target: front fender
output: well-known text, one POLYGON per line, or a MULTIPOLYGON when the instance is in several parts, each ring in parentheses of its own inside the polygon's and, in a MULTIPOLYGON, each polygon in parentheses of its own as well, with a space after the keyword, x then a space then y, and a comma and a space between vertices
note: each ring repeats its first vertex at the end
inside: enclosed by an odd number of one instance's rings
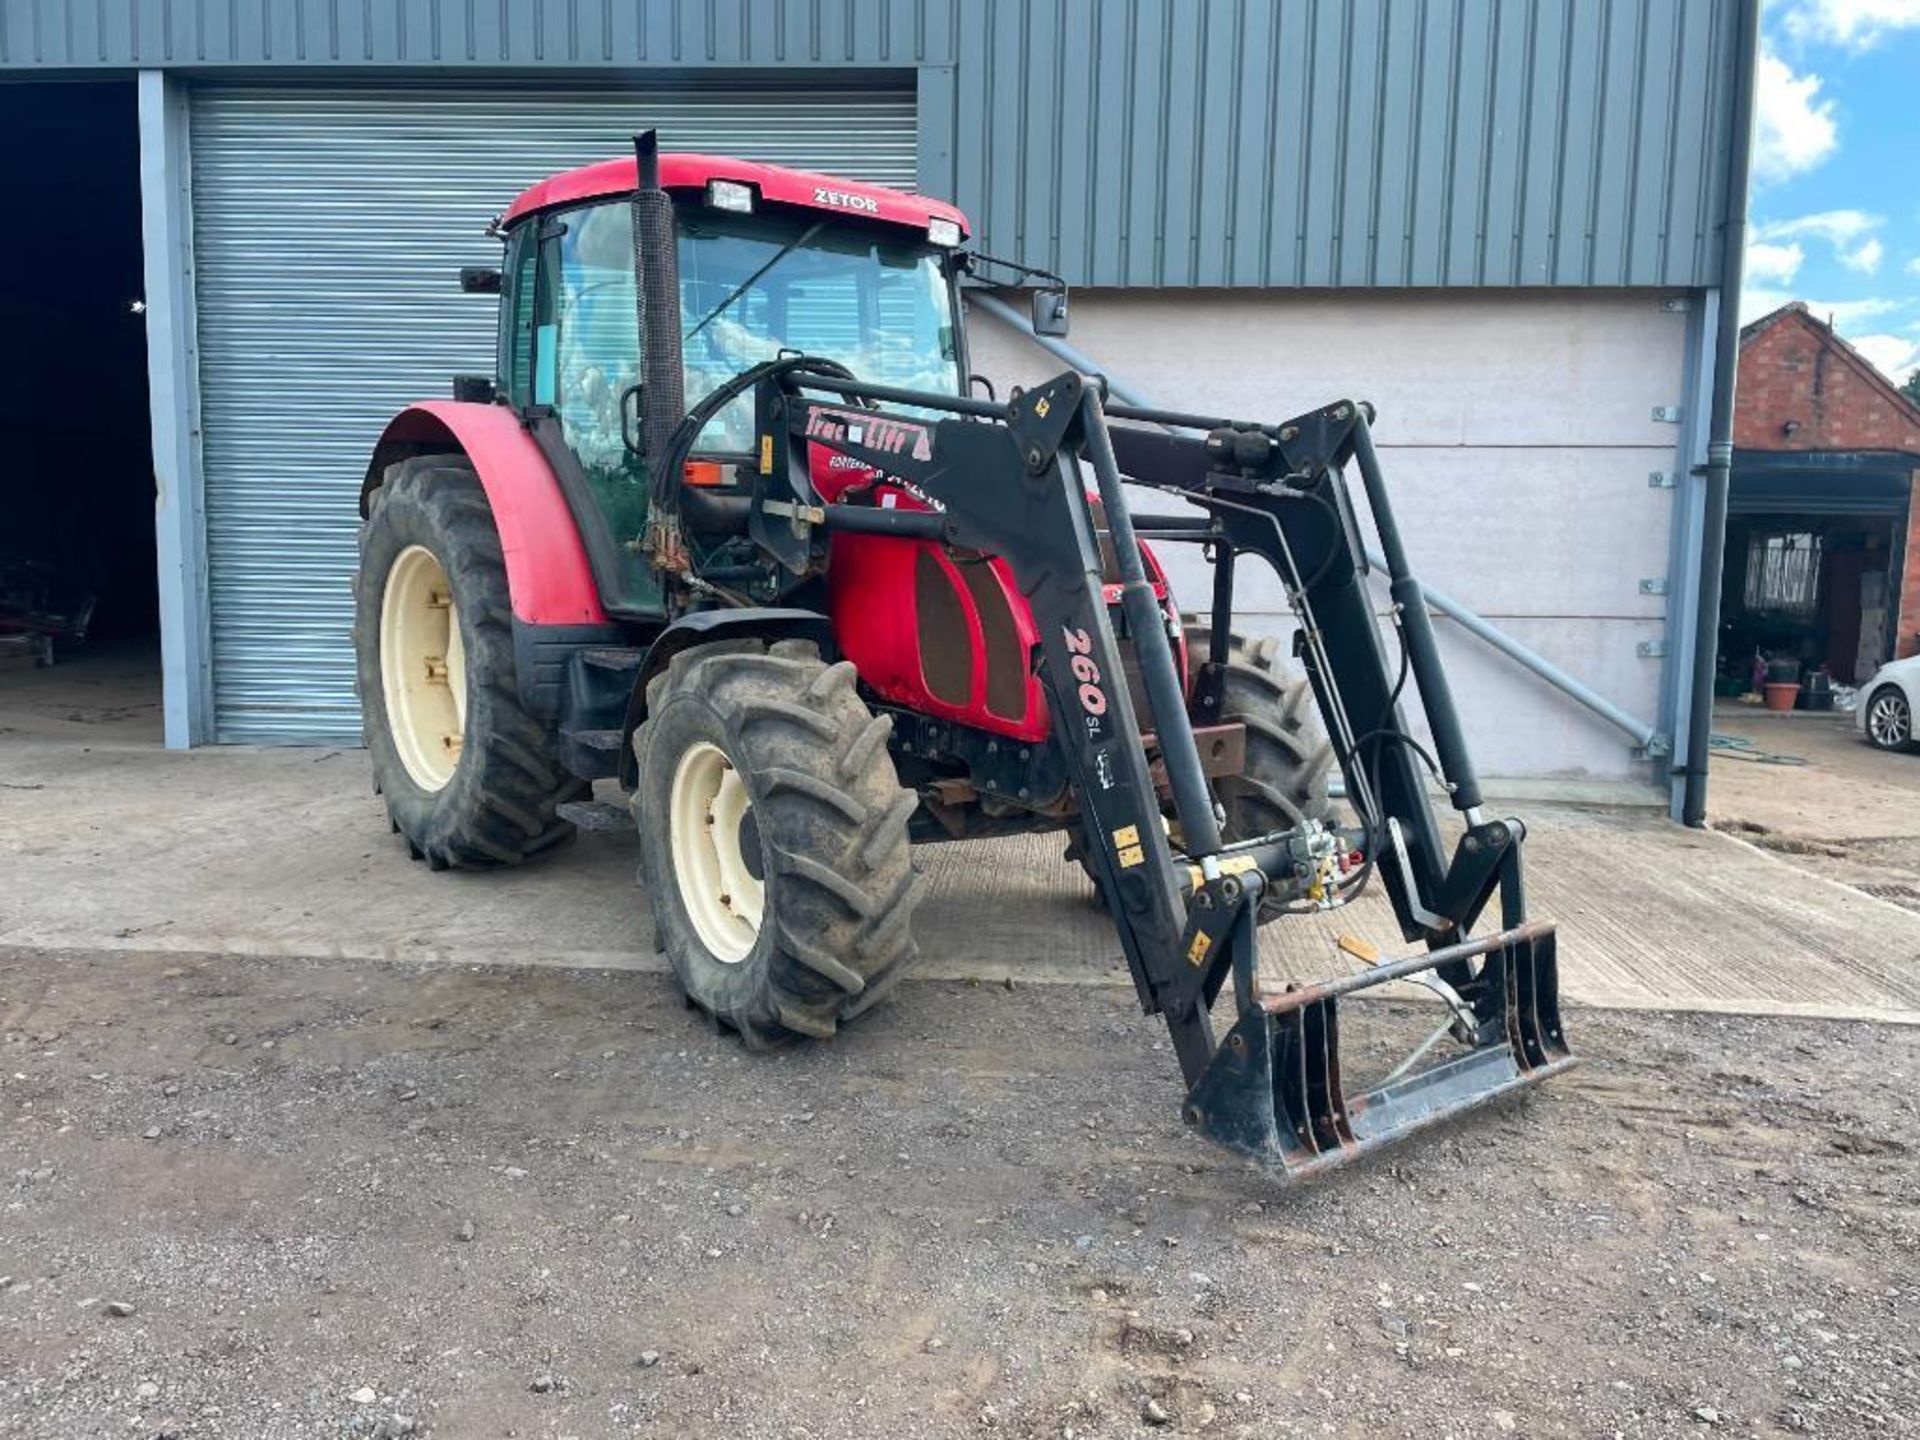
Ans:
POLYGON ((793 638, 813 639, 827 659, 834 655, 831 619, 815 611, 793 608, 742 607, 691 612, 680 617, 654 640, 638 672, 629 700, 622 731, 618 776, 622 789, 632 790, 637 780, 637 762, 631 738, 646 717, 648 682, 668 665, 674 655, 691 647, 731 639, 760 639, 769 641, 793 638))
POLYGON ((361 489, 360 514, 366 517, 372 495, 383 484, 388 466, 414 455, 461 452, 469 459, 487 496, 504 555, 513 615, 523 622, 544 626, 607 623, 579 530, 547 460, 522 422, 505 406, 436 400, 414 404, 390 421, 376 447, 361 489))

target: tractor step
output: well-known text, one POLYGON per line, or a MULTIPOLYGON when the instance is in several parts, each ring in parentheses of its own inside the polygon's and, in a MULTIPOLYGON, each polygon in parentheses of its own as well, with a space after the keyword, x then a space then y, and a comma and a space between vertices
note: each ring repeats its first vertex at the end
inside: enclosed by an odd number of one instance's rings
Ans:
POLYGON ((559 734, 558 756, 568 772, 577 777, 590 780, 610 778, 617 774, 622 732, 619 728, 562 728, 559 734))
POLYGON ((557 816, 583 830, 604 832, 609 831, 630 831, 634 823, 628 809, 623 805, 601 801, 574 801, 561 803, 555 807, 557 816))
POLYGON ((1188 1096, 1185 1119, 1201 1133, 1272 1168, 1289 1180, 1339 1164, 1507 1094, 1532 1086, 1578 1063, 1567 1050, 1559 1014, 1554 930, 1550 924, 1533 923, 1262 1000, 1245 1010, 1188 1096), (1483 999, 1477 1044, 1463 1055, 1405 1074, 1426 1047, 1422 1046, 1375 1089, 1349 1098, 1341 1081, 1336 1001, 1342 996, 1480 957, 1487 957, 1469 992, 1483 999))
POLYGON ((593 668, 621 673, 631 673, 638 670, 644 661, 648 652, 643 648, 613 647, 591 647, 580 652, 582 661, 593 668))
POLYGON ((562 739, 591 751, 617 754, 620 748, 622 732, 618 729, 589 729, 585 730, 567 730, 562 732, 562 739))

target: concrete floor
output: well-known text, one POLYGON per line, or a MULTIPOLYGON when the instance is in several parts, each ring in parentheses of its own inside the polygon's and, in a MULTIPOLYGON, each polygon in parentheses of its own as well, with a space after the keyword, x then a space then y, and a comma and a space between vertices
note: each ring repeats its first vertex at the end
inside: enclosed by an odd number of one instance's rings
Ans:
MULTIPOLYGON (((144 656, 107 656, 49 670, 0 675, 0 942, 60 950, 136 949, 424 962, 657 968, 631 837, 590 833, 549 863, 506 875, 430 874, 387 831, 362 752, 333 749, 161 749, 151 669, 144 656)), ((1732 835, 1681 830, 1648 813, 1526 806, 1533 912, 1560 923, 1562 989, 1570 1001, 1605 1006, 1920 1021, 1920 916, 1732 835)), ((1114 936, 1054 837, 922 850, 927 885, 917 924, 927 978, 1125 983, 1114 936)), ((1876 826, 1906 815, 1907 834, 1920 831, 1920 761, 1845 748, 1833 733, 1833 761, 1791 783, 1844 815, 1872 801, 1876 826)), ((1334 942, 1348 932, 1400 951, 1385 901, 1375 894, 1331 916, 1282 923, 1263 932, 1263 967, 1274 979, 1319 977, 1351 969, 1334 942)), ((1720 765, 1736 809, 1745 788, 1768 796, 1778 777, 1720 765)))
POLYGON ((1768 712, 1761 707, 1724 703, 1715 710, 1714 733, 1730 742, 1717 752, 1711 778, 1709 812, 1716 823, 1758 826, 1769 831, 1834 840, 1912 839, 1920 836, 1920 750, 1892 753, 1876 750, 1861 740, 1854 715, 1768 712))

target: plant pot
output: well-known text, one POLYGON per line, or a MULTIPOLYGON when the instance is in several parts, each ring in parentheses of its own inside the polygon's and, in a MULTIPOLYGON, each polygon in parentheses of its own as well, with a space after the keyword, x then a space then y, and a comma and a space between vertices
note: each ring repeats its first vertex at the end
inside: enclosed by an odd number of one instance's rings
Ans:
POLYGON ((1788 712, 1793 710, 1800 690, 1798 681, 1784 682, 1768 681, 1764 686, 1764 700, 1766 708, 1771 711, 1788 712))

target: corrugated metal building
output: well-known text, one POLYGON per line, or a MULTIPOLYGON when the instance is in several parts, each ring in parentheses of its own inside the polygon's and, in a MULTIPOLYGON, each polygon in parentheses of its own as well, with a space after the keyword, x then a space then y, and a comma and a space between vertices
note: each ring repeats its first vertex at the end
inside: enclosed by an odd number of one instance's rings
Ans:
MULTIPOLYGON (((1416 560, 1434 583, 1624 711, 1610 724, 1452 625, 1459 691, 1489 774, 1654 785, 1686 716, 1703 460, 1731 167, 1744 144, 1735 100, 1747 0, 735 0, 394 0, 0 0, 0 89, 29 84, 49 120, 32 147, 75 146, 117 90, 138 133, 139 196, 170 744, 357 740, 348 632, 358 476, 383 417, 491 356, 491 315, 448 283, 455 265, 492 260, 485 220, 541 174, 621 151, 633 129, 657 124, 670 148, 712 149, 914 187, 958 201, 986 250, 1056 268, 1077 286, 1074 344, 1136 387, 1185 407, 1280 419, 1343 393, 1373 399, 1416 560)), ((975 314, 976 365, 1005 381, 1062 366, 999 321, 975 314)), ((1271 590, 1265 624, 1287 623, 1271 590)))

